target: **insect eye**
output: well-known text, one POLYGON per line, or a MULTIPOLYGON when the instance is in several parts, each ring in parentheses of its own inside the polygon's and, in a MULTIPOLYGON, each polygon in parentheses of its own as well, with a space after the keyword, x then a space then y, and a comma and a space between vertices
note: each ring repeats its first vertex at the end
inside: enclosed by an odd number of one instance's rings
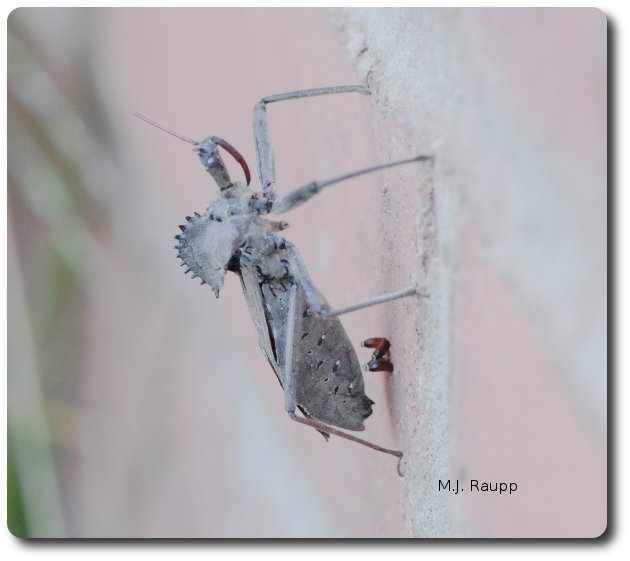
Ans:
POLYGON ((232 209, 229 210, 229 216, 234 216, 236 214, 236 210, 232 208, 232 209))

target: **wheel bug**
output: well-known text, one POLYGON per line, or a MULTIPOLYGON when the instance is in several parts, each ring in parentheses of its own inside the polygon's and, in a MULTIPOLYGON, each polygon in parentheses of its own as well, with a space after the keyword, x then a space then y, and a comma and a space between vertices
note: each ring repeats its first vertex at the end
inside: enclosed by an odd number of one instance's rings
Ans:
MULTIPOLYGON (((403 452, 376 445, 343 432, 334 427, 357 431, 364 430, 364 421, 372 412, 372 401, 365 394, 363 377, 356 353, 337 316, 373 305, 418 294, 415 287, 374 298, 334 311, 313 284, 300 253, 294 245, 276 234, 289 226, 286 222, 265 220, 262 216, 269 214, 283 214, 298 207, 328 186, 356 176, 412 162, 432 160, 432 156, 421 156, 368 168, 325 181, 315 181, 277 199, 274 158, 266 114, 266 104, 285 100, 350 92, 371 95, 367 86, 343 86, 298 91, 263 98, 254 108, 254 130, 258 169, 262 192, 253 192, 249 187, 251 176, 246 162, 239 152, 223 139, 211 136, 198 142, 175 133, 136 113, 138 117, 177 137, 194 145, 203 165, 221 189, 212 199, 204 215, 195 213, 181 229, 175 249, 189 272, 213 289, 217 298, 228 270, 239 275, 259 344, 285 392, 285 408, 291 419, 316 429, 327 438, 332 434, 398 457, 398 473, 403 452), (245 173, 247 184, 231 180, 218 149, 219 145, 237 160, 245 173), (295 414, 296 407, 304 414, 303 418, 295 414)), ((366 340, 361 345, 376 349, 367 369, 371 371, 393 371, 388 357, 389 341, 380 338, 366 340)))

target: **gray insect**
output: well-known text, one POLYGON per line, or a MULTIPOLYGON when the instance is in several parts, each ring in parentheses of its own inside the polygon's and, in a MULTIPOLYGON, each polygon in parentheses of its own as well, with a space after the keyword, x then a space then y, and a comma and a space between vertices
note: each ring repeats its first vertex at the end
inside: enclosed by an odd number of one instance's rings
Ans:
MULTIPOLYGON (((175 247, 188 272, 210 286, 218 299, 227 270, 239 275, 259 344, 285 392, 285 407, 291 419, 314 428, 327 437, 332 434, 398 457, 398 473, 403 452, 381 447, 340 431, 336 427, 353 431, 364 431, 364 421, 372 412, 373 401, 365 395, 363 376, 356 353, 337 315, 396 299, 419 294, 414 286, 334 311, 313 284, 300 253, 295 245, 276 234, 289 226, 286 222, 268 220, 262 217, 269 214, 280 215, 296 208, 330 185, 366 173, 411 162, 431 160, 431 156, 422 156, 369 168, 325 181, 315 181, 277 199, 274 159, 266 113, 266 104, 285 100, 349 92, 370 95, 369 87, 362 86, 343 86, 299 91, 264 98, 254 107, 254 130, 259 176, 263 192, 254 192, 249 187, 251 177, 247 164, 239 152, 223 139, 213 136, 197 142, 177 134, 137 114, 140 118, 194 145, 203 165, 219 186, 205 213, 188 217, 175 247), (245 173, 247 184, 231 179, 219 152, 219 145, 237 160, 245 173), (296 415, 296 405, 304 417, 296 415)), ((393 369, 388 358, 389 342, 383 338, 366 340, 362 345, 376 349, 367 368, 372 371, 393 369)))

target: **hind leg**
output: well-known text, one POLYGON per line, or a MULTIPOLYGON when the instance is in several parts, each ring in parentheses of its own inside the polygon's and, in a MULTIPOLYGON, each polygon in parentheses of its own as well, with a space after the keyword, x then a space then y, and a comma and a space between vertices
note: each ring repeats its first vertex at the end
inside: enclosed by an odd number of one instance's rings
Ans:
POLYGON ((295 378, 293 370, 293 354, 295 323, 295 317, 297 310, 297 284, 293 284, 290 289, 287 332, 285 357, 284 374, 285 408, 292 420, 311 427, 321 432, 332 434, 363 445, 375 450, 381 452, 393 455, 399 458, 397 469, 400 476, 402 476, 400 469, 400 461, 403 456, 403 452, 385 448, 350 435, 339 430, 312 419, 297 416, 295 413, 296 403, 296 391, 295 378))

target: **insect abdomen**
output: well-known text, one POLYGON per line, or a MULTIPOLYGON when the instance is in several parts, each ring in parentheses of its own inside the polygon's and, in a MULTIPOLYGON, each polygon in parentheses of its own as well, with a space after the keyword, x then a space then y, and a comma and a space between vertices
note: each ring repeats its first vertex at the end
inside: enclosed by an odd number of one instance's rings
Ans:
POLYGON ((356 431, 364 430, 363 420, 372 414, 372 401, 365 394, 363 377, 360 365, 353 347, 338 317, 325 318, 316 314, 309 309, 303 291, 298 289, 298 315, 296 323, 294 358, 294 367, 297 383, 297 401, 310 416, 329 425, 356 431))

